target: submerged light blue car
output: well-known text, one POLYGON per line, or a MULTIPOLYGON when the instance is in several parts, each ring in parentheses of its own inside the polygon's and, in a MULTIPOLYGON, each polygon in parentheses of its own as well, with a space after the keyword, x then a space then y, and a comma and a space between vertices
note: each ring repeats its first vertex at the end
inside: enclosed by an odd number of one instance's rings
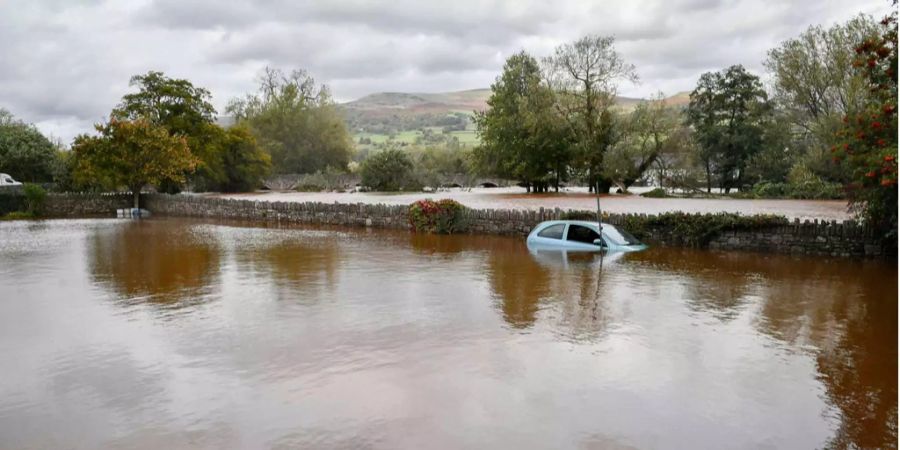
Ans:
POLYGON ((598 222, 567 220, 545 221, 537 225, 528 236, 527 243, 529 248, 541 250, 594 251, 628 252, 644 250, 648 247, 626 231, 615 225, 602 223, 602 227, 598 227, 598 222))

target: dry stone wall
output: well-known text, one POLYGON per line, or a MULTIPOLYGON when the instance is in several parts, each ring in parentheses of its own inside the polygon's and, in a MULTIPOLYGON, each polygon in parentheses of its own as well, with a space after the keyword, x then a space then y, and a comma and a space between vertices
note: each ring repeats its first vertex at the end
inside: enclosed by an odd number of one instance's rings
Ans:
MULTIPOLYGON (((403 205, 281 202, 242 200, 186 195, 147 194, 142 202, 152 213, 166 215, 241 219, 321 224, 366 226, 382 228, 410 229, 407 218, 408 207, 403 205)), ((852 221, 841 222, 797 221, 786 225, 750 231, 725 231, 710 240, 706 247, 713 249, 853 257, 879 257, 896 255, 896 247, 886 248, 872 232, 852 221)), ((510 210, 467 209, 466 215, 469 232, 475 234, 515 235, 525 236, 537 224, 543 221, 560 219, 570 212, 559 209, 510 210)), ((682 238, 666 230, 654 230, 645 238, 649 243, 676 246, 687 245, 682 238)), ((611 224, 623 224, 628 215, 611 215, 603 219, 611 224)))

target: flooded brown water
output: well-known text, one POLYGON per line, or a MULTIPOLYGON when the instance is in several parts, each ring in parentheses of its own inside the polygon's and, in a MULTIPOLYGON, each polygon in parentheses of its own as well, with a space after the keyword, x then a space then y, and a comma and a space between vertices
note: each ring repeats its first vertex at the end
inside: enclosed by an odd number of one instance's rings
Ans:
POLYGON ((234 223, 155 218, 141 221, 103 219, 0 223, 0 448, 616 448, 746 448, 897 447, 897 266, 884 263, 656 248, 640 253, 604 257, 529 253, 520 238, 413 235, 401 232, 326 228, 267 228, 234 223))
MULTIPOLYGON (((581 188, 570 188, 566 192, 539 194, 526 194, 523 188, 514 187, 509 188, 477 188, 470 190, 454 189, 432 193, 393 193, 277 192, 242 194, 226 194, 222 197, 270 201, 344 203, 363 203, 408 204, 421 199, 430 198, 436 199, 451 198, 471 208, 492 209, 555 209, 596 210, 596 197, 581 188)), ((732 212, 746 214, 778 214, 793 219, 845 220, 851 217, 847 210, 847 202, 842 200, 824 200, 693 198, 645 198, 638 195, 610 195, 602 196, 601 208, 608 213, 634 213, 655 214, 672 211, 700 213, 732 212)))

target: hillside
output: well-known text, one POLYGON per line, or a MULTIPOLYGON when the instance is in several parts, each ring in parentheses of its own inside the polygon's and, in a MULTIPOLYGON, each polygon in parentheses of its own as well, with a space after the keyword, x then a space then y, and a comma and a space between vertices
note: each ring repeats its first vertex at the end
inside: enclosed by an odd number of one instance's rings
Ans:
MULTIPOLYGON (((469 119, 473 111, 485 109, 487 100, 491 93, 490 89, 475 89, 454 92, 434 93, 415 93, 387 92, 371 94, 356 100, 338 105, 353 134, 388 134, 417 130, 428 127, 447 128, 452 131, 461 131, 471 127, 469 119)), ((666 104, 675 107, 685 106, 689 100, 689 93, 681 92, 665 99, 666 104)), ((625 110, 630 110, 644 99, 637 98, 619 97, 616 105, 625 110)))

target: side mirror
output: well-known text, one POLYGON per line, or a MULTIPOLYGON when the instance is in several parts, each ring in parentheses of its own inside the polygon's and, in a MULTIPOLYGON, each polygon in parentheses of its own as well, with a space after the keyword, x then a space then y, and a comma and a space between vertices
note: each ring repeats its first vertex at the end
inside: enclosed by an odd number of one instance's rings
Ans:
POLYGON ((605 242, 601 239, 595 239, 593 242, 593 244, 601 247, 605 247, 605 242))

